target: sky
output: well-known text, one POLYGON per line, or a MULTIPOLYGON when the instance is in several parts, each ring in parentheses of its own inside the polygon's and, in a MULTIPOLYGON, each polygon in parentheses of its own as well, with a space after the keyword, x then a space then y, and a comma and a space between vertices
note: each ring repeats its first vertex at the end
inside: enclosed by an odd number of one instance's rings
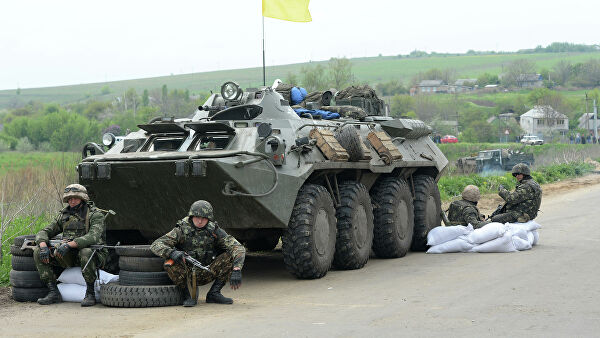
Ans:
MULTIPOLYGON (((262 1, 257 0, 183 1, 126 0, 122 1, 4 0, 0 4, 0 89, 28 88, 111 81, 239 68, 258 67, 262 66, 262 1)), ((470 49, 479 50, 512 51, 548 44, 555 41, 591 44, 599 44, 597 13, 600 9, 600 2, 588 0, 555 1, 539 0, 502 1, 470 0, 439 1, 359 0, 311 0, 309 7, 313 22, 299 23, 264 18, 266 66, 325 60, 334 57, 356 57, 407 54, 414 50, 461 53, 470 49)))

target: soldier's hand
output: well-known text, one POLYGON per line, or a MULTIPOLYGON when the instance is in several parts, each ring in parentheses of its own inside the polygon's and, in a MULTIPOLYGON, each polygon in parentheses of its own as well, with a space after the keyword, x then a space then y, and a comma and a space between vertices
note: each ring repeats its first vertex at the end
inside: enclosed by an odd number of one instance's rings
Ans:
POLYGON ((183 261, 184 256, 184 252, 183 251, 175 250, 170 254, 170 258, 174 260, 175 262, 179 262, 183 261))
POLYGON ((498 186, 498 191, 506 190, 504 186, 501 184, 498 186))
POLYGON ((44 263, 49 263, 50 251, 48 247, 46 246, 40 246, 39 256, 41 261, 44 263))
POLYGON ((242 275, 241 270, 233 270, 230 278, 230 282, 231 288, 235 290, 239 288, 241 286, 242 280, 242 275))
POLYGON ((61 258, 63 257, 69 252, 70 248, 70 246, 66 243, 64 243, 60 245, 56 251, 57 254, 59 258, 61 258))

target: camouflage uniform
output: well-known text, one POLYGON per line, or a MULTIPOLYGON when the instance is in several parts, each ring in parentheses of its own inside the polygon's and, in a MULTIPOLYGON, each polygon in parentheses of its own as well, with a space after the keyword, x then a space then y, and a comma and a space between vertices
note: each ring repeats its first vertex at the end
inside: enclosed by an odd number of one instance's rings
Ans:
POLYGON ((502 187, 499 190, 499 195, 505 200, 505 212, 492 217, 492 221, 504 223, 508 222, 512 223, 517 222, 526 222, 535 218, 541 204, 542 190, 538 183, 534 181, 530 175, 530 169, 525 163, 518 163, 513 168, 512 173, 515 177, 519 174, 523 174, 523 178, 516 186, 515 191, 511 193, 502 187))
POLYGON ((214 273, 211 274, 204 270, 193 268, 192 265, 180 262, 165 268, 172 281, 181 288, 186 288, 186 281, 192 277, 193 272, 196 276, 197 285, 206 284, 216 279, 225 284, 228 279, 234 267, 242 268, 245 257, 245 248, 232 236, 227 234, 223 229, 219 228, 217 222, 209 221, 202 229, 194 226, 190 218, 186 217, 178 222, 175 228, 152 243, 151 248, 153 253, 164 258, 168 259, 173 251, 178 250, 185 252, 209 268, 214 273))
POLYGON ((482 221, 481 215, 477 207, 477 203, 461 199, 451 203, 448 210, 448 219, 452 225, 465 225, 470 224, 476 229, 481 227, 491 222, 486 221, 482 221))
MULTIPOLYGON (((92 254, 93 250, 89 248, 90 245, 105 244, 105 232, 104 215, 100 210, 95 207, 93 202, 89 201, 87 202, 83 201, 77 208, 73 209, 68 206, 60 212, 53 222, 36 234, 36 242, 37 246, 34 250, 34 260, 41 279, 44 283, 56 283, 56 276, 51 266, 59 266, 64 268, 76 266, 83 268, 92 254), (45 263, 40 260, 40 251, 39 244, 42 242, 49 244, 49 239, 61 233, 64 240, 73 240, 79 246, 68 251, 66 255, 61 258, 51 255, 49 263, 45 263)), ((98 250, 96 254, 82 273, 86 283, 93 284, 96 278, 96 269, 104 265, 108 253, 106 249, 98 250)))

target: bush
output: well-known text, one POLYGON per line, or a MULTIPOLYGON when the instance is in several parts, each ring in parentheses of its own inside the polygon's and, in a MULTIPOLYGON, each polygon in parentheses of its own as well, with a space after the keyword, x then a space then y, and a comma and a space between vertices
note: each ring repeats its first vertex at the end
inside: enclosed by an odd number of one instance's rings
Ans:
POLYGON ((49 142, 45 141, 43 142, 41 142, 38 146, 38 151, 43 152, 53 152, 54 150, 49 142))
POLYGON ((33 144, 31 143, 27 137, 24 137, 20 138, 17 144, 15 149, 19 152, 24 152, 24 153, 33 151, 35 148, 33 144))
POLYGON ((2 140, 0 140, 0 152, 3 152, 11 150, 10 144, 2 140))

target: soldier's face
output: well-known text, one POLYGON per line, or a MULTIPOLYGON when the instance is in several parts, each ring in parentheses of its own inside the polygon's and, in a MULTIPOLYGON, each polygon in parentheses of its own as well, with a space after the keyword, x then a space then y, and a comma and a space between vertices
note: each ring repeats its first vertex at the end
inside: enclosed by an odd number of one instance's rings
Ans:
POLYGON ((192 218, 192 223, 193 221, 195 227, 199 228, 203 228, 208 222, 209 221, 208 218, 195 216, 193 217, 192 218))
POLYGON ((515 177, 519 183, 523 178, 525 176, 522 174, 519 174, 515 175, 515 177))
POLYGON ((80 204, 82 200, 80 198, 72 197, 68 199, 68 203, 71 208, 75 207, 80 204))

